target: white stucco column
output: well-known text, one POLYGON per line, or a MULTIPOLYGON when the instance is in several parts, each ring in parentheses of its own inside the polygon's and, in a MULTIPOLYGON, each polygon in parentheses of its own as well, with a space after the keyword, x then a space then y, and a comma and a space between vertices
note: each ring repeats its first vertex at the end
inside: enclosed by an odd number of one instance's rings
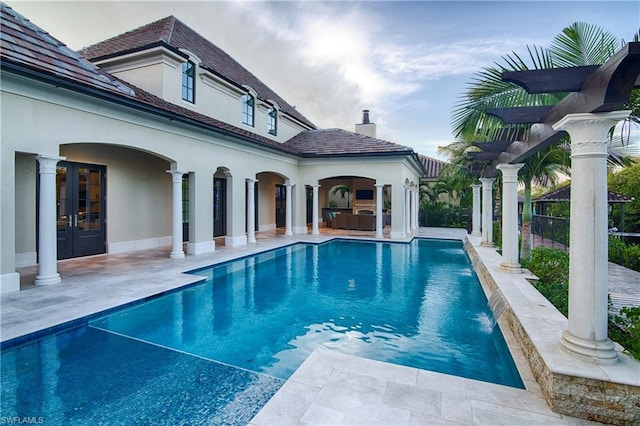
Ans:
POLYGON ((517 187, 518 171, 525 165, 522 163, 514 164, 499 164, 496 168, 502 172, 503 191, 502 189, 502 260, 500 267, 505 270, 515 273, 521 273, 522 271, 519 261, 518 240, 518 216, 517 187))
POLYGON ((170 254, 170 258, 184 258, 183 244, 182 211, 182 178, 185 172, 181 171, 167 170, 166 172, 172 175, 172 191, 173 195, 172 200, 172 249, 170 254))
POLYGON ((292 228, 292 187, 295 186, 288 181, 285 183, 286 193, 286 205, 285 228, 285 235, 293 235, 292 228))
POLYGON ((493 212, 492 189, 492 185, 496 178, 481 178, 479 179, 482 184, 482 239, 481 246, 492 247, 494 246, 493 241, 493 227, 492 220, 493 212))
POLYGON ((56 213, 56 166, 59 161, 65 160, 66 157, 51 156, 45 155, 38 155, 34 158, 38 159, 39 165, 40 185, 39 190, 38 255, 38 273, 35 278, 35 285, 53 285, 61 282, 61 278, 57 271, 57 242, 56 213))
POLYGON ((471 185, 473 192, 473 204, 472 227, 472 231, 471 235, 476 236, 481 236, 481 192, 482 184, 474 184, 471 185))
POLYGON ((411 200, 410 193, 410 187, 406 186, 405 187, 405 204, 404 211, 405 215, 404 224, 404 232, 405 236, 409 236, 411 234, 410 221, 411 200))
POLYGON ((383 206, 384 202, 383 197, 383 190, 384 184, 375 184, 376 190, 376 238, 383 238, 383 206))
POLYGON ((419 187, 420 186, 416 187, 415 196, 416 203, 415 210, 415 221, 416 229, 419 229, 420 226, 419 221, 419 217, 420 199, 420 191, 419 187))
POLYGON ((255 232, 255 184, 256 180, 248 178, 246 179, 247 187, 247 207, 246 205, 247 213, 247 243, 256 243, 255 232))
POLYGON ((417 213, 418 209, 417 196, 418 192, 415 187, 410 191, 411 199, 411 230, 413 231, 417 230, 418 226, 417 225, 417 213))
POLYGON ((320 186, 317 182, 316 184, 311 185, 312 189, 312 235, 319 235, 318 213, 319 211, 318 190, 320 186))
POLYGON ((563 334, 561 344, 564 351, 580 358, 599 363, 617 363, 617 356, 613 343, 607 337, 608 323, 608 259, 607 156, 608 132, 611 127, 628 116, 631 111, 617 111, 616 112, 589 114, 569 114, 552 127, 556 130, 563 130, 570 134, 571 142, 571 163, 570 252, 568 328, 563 334))

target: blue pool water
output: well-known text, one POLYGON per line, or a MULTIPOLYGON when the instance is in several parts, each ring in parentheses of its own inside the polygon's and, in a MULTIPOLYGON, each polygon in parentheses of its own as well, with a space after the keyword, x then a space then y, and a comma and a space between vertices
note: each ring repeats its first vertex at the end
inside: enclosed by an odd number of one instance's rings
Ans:
POLYGON ((206 277, 206 281, 97 318, 84 326, 2 351, 2 416, 46 416, 64 423, 178 423, 188 418, 191 425, 201 422, 246 424, 315 348, 322 346, 349 354, 521 388, 524 387, 498 327, 493 325, 487 300, 460 242, 415 239, 411 244, 337 241, 321 245, 298 244, 229 263, 192 272, 206 277))

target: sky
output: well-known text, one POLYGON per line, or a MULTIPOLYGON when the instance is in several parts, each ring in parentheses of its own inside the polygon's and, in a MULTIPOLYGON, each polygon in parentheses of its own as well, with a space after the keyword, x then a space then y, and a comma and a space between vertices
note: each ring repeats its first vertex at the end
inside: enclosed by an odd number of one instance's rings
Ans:
POLYGON ((456 140, 451 130, 452 112, 463 96, 468 84, 481 69, 502 63, 502 57, 513 52, 526 56, 527 46, 549 46, 554 37, 573 22, 584 22, 602 27, 621 40, 629 41, 640 27, 640 1, 354 1, 92 1, 51 1, 3 0, 7 4, 74 50, 90 45, 170 15, 174 16, 224 50, 320 128, 340 128, 354 132, 356 123, 361 122, 363 109, 369 109, 371 120, 377 127, 377 137, 411 147, 418 153, 442 159, 437 149, 456 140))

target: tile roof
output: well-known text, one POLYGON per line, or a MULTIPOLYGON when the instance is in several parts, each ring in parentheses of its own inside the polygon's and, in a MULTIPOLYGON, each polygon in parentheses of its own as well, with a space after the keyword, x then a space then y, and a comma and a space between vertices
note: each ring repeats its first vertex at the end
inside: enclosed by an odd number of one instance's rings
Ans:
POLYGON ((124 102, 132 106, 145 108, 149 111, 168 115, 173 119, 180 119, 215 130, 233 134, 258 144, 271 147, 287 153, 296 154, 294 151, 280 143, 215 119, 173 104, 102 71, 5 4, 0 2, 1 23, 0 28, 0 57, 3 69, 11 65, 22 71, 26 70, 72 84, 88 90, 97 90, 97 94, 103 93, 117 96, 111 99, 124 102))
POLYGON ((303 132, 288 140, 284 145, 294 150, 304 157, 317 157, 333 155, 364 155, 414 154, 411 148, 383 140, 340 129, 323 129, 303 132))
POLYGON ((275 101, 283 112, 312 128, 316 126, 274 92, 265 84, 225 52, 173 16, 170 16, 90 46, 83 48, 80 53, 90 60, 95 61, 133 52, 160 45, 175 49, 185 49, 195 54, 201 61, 201 67, 240 87, 249 86, 258 94, 259 99, 275 101))
MULTIPOLYGON (((537 198, 532 201, 536 202, 549 202, 566 201, 570 201, 571 189, 571 185, 567 185, 567 186, 554 190, 537 198)), ((608 203, 626 203, 634 201, 634 199, 620 194, 615 193, 611 191, 607 191, 608 195, 608 203)))
POLYGON ((438 160, 431 157, 420 154, 419 153, 418 157, 424 168, 426 172, 424 178, 437 178, 441 170, 446 164, 444 161, 438 160))
POLYGON ((2 60, 26 66, 48 74, 73 80, 78 83, 90 87, 97 88, 118 94, 133 95, 133 90, 99 69, 76 53, 3 3, 0 3, 0 14, 2 25, 0 33, 0 52, 2 60))
POLYGON ((253 144, 271 148, 290 155, 306 157, 312 156, 379 155, 397 154, 414 155, 413 149, 404 146, 338 129, 316 130, 302 132, 283 144, 169 102, 158 97, 99 69, 76 53, 6 5, 0 2, 1 21, 0 30, 0 39, 1 43, 0 55, 2 70, 22 74, 106 100, 122 104, 173 120, 234 136, 253 144))

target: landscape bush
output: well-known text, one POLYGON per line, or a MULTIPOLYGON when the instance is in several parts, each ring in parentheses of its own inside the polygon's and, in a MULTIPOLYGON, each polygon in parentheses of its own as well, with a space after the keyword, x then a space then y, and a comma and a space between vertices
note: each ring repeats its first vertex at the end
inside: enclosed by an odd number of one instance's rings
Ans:
POLYGON ((636 271, 640 271, 640 245, 636 244, 626 244, 621 239, 613 237, 609 237, 609 260, 612 262, 636 271))

